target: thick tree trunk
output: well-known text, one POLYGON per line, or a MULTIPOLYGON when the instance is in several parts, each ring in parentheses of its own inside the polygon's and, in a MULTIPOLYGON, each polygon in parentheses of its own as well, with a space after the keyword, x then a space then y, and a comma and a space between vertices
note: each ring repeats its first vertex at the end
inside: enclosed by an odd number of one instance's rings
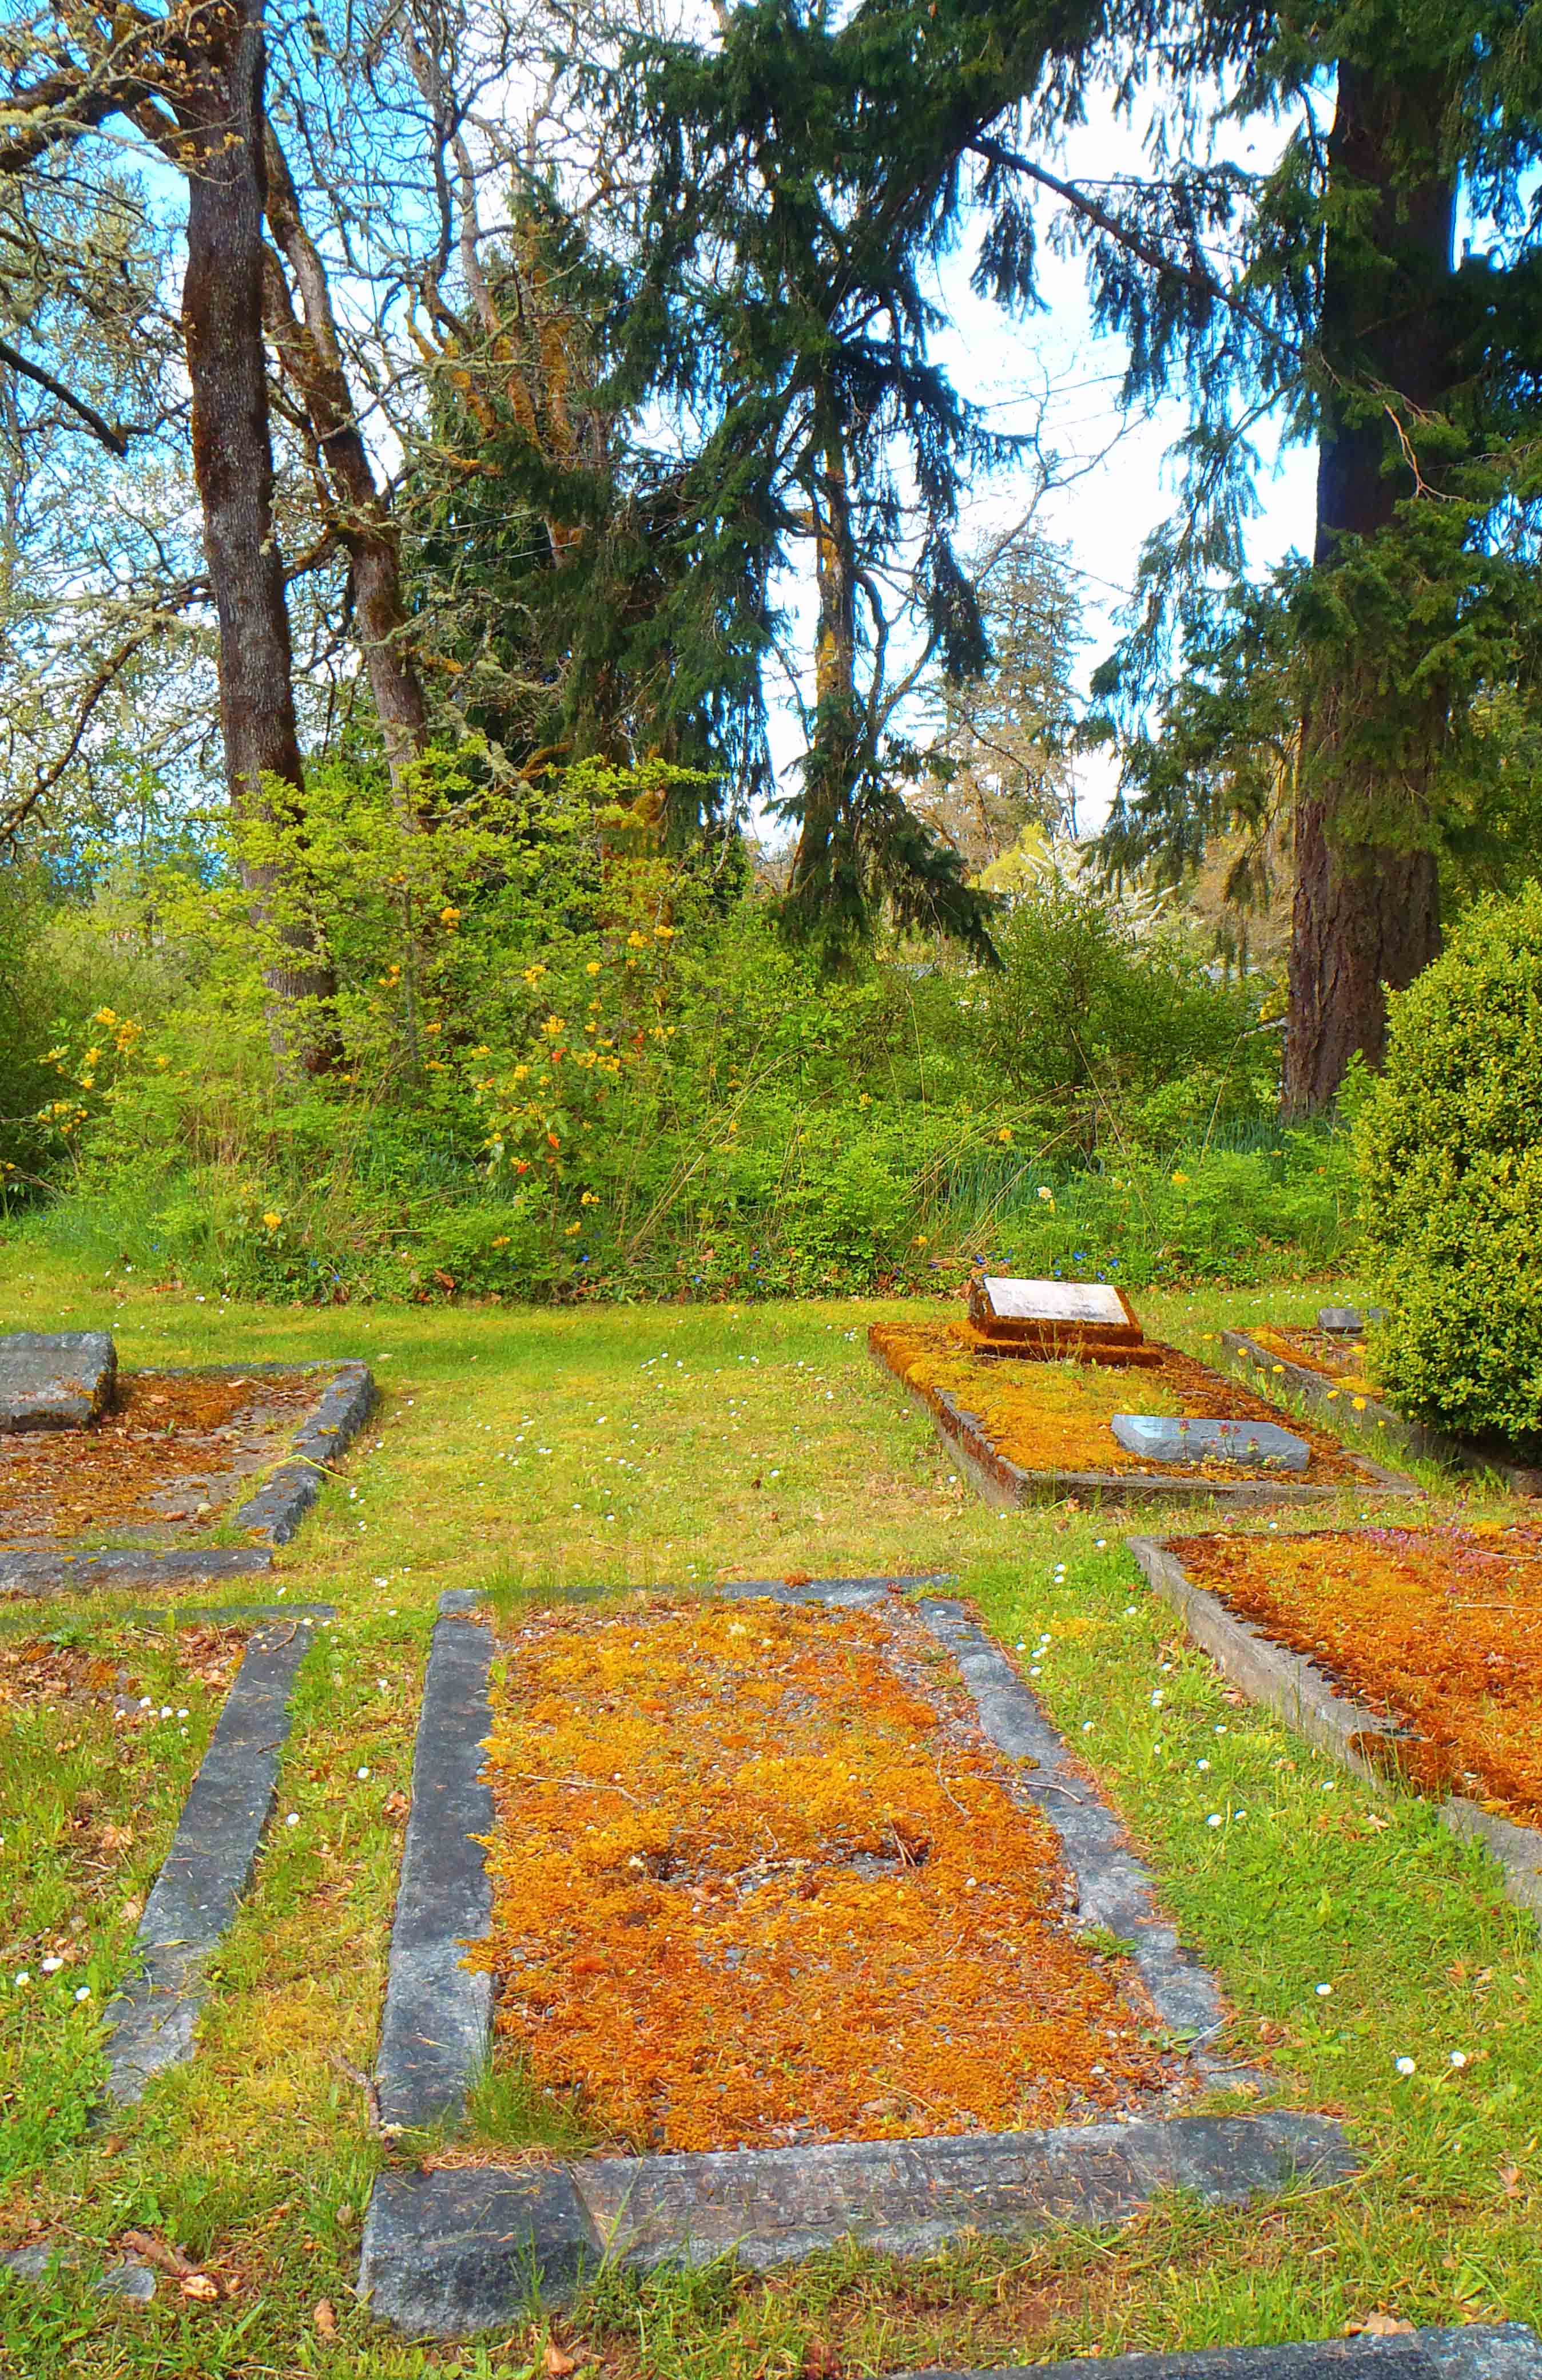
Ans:
POLYGON ((856 686, 856 573, 849 483, 844 443, 833 427, 824 438, 823 469, 814 512, 819 612, 815 664, 816 710, 813 747, 804 760, 804 800, 790 880, 790 900, 811 915, 830 915, 851 905, 860 888, 837 884, 843 868, 856 866, 855 851, 844 850, 842 831, 857 769, 860 730, 856 686))
MULTIPOLYGON (((1342 537, 1376 538, 1415 485, 1390 409, 1401 399, 1418 412, 1439 406, 1449 377, 1440 298, 1451 271, 1456 190, 1437 164, 1445 88, 1433 78, 1386 77, 1341 63, 1335 120, 1329 145, 1330 185, 1376 193, 1367 214, 1328 234, 1319 345, 1335 384, 1325 402, 1319 453, 1316 564, 1330 568, 1342 537), (1411 176, 1408 162, 1423 158, 1428 170, 1411 176)), ((1303 730, 1284 1094, 1286 1112, 1302 1117, 1330 1106, 1355 1051, 1379 1064, 1386 1038, 1385 988, 1403 989, 1439 950, 1438 877, 1422 789, 1427 771, 1415 765, 1398 785, 1365 783, 1366 768, 1345 748, 1349 723, 1385 696, 1352 649, 1336 663, 1336 682, 1310 705, 1303 730), (1366 820, 1391 812, 1387 839, 1366 840, 1366 820)), ((1430 717, 1431 752, 1442 722, 1430 717)))
POLYGON ((427 710, 422 686, 408 647, 397 530, 387 503, 378 487, 345 371, 324 263, 306 231, 287 164, 270 126, 266 133, 267 218, 299 292, 304 322, 297 320, 281 268, 270 258, 267 280, 267 317, 279 354, 304 407, 329 484, 335 524, 349 558, 349 591, 364 663, 395 785, 428 743, 427 710))
MULTIPOLYGON (((273 512, 273 475, 262 329, 262 92, 265 61, 261 0, 234 0, 211 18, 207 47, 194 53, 178 103, 182 164, 188 178, 188 250, 181 310, 192 401, 192 455, 218 622, 218 675, 226 777, 236 816, 259 816, 303 799, 285 583, 273 512)), ((326 1070, 335 1055, 332 1034, 321 1019, 335 986, 309 929, 297 921, 280 928, 287 956, 270 970, 275 1036, 286 1062, 310 1074, 326 1070), (302 1026, 285 1013, 297 1002, 309 1003, 302 1026)), ((275 889, 275 869, 251 869, 249 887, 264 906, 275 889)))

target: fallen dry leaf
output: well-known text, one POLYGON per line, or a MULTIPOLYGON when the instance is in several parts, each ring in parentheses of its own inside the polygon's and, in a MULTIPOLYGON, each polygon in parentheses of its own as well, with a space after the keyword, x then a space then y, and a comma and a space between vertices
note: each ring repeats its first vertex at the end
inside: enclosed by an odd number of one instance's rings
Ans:
POLYGON ((335 2311, 331 2301, 324 2298, 318 2301, 313 2311, 313 2322, 318 2334, 322 2338, 330 2340, 335 2337, 337 2327, 335 2311))
POLYGON ((553 2342, 549 2341, 544 2350, 543 2369, 549 2380, 565 2380, 577 2370, 577 2360, 568 2355, 553 2342))
POLYGON ((823 2340, 815 2339, 808 2342, 805 2350, 802 2366, 803 2380, 838 2380, 842 2371, 841 2358, 837 2350, 823 2340))
POLYGON ((188 2274, 179 2280, 180 2292, 186 2299, 201 2303, 217 2302, 222 2294, 218 2282, 207 2274, 196 2271, 188 2274))
POLYGON ((405 1818, 410 1807, 408 1797, 399 1790, 393 1790, 382 1805, 385 1816, 394 1820, 405 1818))
POLYGON ((1379 2338, 1415 2334, 1415 2325, 1413 2322, 1375 2311, 1362 2320, 1346 2324, 1343 2336, 1364 2336, 1379 2338))
POLYGON ((1519 2168, 1509 2163, 1499 2168, 1499 2178, 1503 2187, 1507 2199, 1518 2199, 1523 2193, 1523 2179, 1519 2168))
POLYGON ((119 2247, 138 2255, 160 2270, 179 2280, 193 2276, 198 2269, 180 2251, 145 2231, 130 2228, 119 2235, 119 2247))

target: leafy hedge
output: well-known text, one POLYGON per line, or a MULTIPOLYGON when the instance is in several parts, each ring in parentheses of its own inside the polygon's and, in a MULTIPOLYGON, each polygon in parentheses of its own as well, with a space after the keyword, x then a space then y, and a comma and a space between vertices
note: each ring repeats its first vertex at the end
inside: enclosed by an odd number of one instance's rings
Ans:
POLYGON ((1390 1003, 1390 1046, 1385 1074, 1365 1093, 1354 1129, 1370 1272, 1392 1315, 1378 1354, 1381 1382, 1402 1409, 1463 1434, 1497 1437, 1528 1452, 1542 1445, 1542 884, 1533 881, 1513 898, 1483 900, 1463 916, 1440 959, 1390 1003))

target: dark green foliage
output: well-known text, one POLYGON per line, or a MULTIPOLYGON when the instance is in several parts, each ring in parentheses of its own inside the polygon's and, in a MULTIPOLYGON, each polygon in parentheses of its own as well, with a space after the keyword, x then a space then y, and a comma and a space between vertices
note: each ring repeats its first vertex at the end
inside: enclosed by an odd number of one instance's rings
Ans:
POLYGON ((1257 990, 1217 986, 1177 932, 1140 932, 1115 909, 1053 880, 1040 895, 1020 905, 999 937, 1002 966, 979 992, 987 1065, 1018 1098, 1029 1099, 1067 1150, 1117 1150, 1131 1140, 1176 1143, 1267 1115, 1273 1107, 1278 1074, 1278 1035, 1260 1026, 1257 990))
POLYGON ((1393 1002, 1387 1071, 1365 1095, 1354 1127, 1368 1257, 1392 1318, 1378 1348, 1378 1377, 1400 1407, 1474 1437, 1493 1434, 1533 1453, 1542 1449, 1542 1269, 1536 1258, 1542 1224, 1542 886, 1534 881, 1512 900, 1483 899, 1464 917, 1440 960, 1393 1002))

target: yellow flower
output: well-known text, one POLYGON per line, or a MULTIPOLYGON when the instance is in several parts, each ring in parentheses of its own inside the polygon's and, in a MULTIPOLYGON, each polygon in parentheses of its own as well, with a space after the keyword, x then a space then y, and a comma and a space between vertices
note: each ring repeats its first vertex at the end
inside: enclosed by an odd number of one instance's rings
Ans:
POLYGON ((864 1109, 871 1104, 870 1095, 864 1093, 859 1096, 858 1106, 864 1109))
POLYGON ((565 1236, 577 1236, 581 1231, 581 1224, 577 1222, 565 1229, 565 1236))
POLYGON ((494 1249, 505 1247, 510 1244, 510 1234, 502 1234, 493 1238, 491 1245, 494 1249))
POLYGON ((1190 1178, 1183 1172, 1175 1172, 1171 1178, 1173 1186, 1187 1186, 1190 1178))
POLYGON ((261 1219, 267 1229, 271 1232, 276 1231, 282 1225, 283 1218, 280 1213, 271 1209, 264 1212, 261 1219))
POLYGON ((537 963, 523 971, 523 979, 528 985, 534 988, 548 970, 543 964, 537 963))
POLYGON ((94 1013, 92 1021, 107 1026, 114 1026, 118 1021, 115 1014, 110 1007, 104 1007, 94 1013))
POLYGON ((586 973, 590 977, 597 977, 601 971, 601 962, 591 961, 586 964, 586 973))
POLYGON ((1353 1409, 1357 1412, 1363 1412, 1366 1408, 1366 1400, 1356 1396, 1353 1401, 1353 1409))
POLYGON ((440 913, 440 921, 451 931, 455 929, 461 920, 462 911, 456 906, 448 904, 440 913))
POLYGON ((928 1245, 927 1235, 917 1234, 913 1240, 912 1245, 918 1248, 923 1247, 928 1245))
POLYGON ((565 1028, 565 1020, 559 1015, 553 1014, 548 1016, 542 1027, 543 1033, 551 1038, 557 1038, 565 1028))
POLYGON ((670 926, 662 924, 655 927, 654 931, 657 938, 662 940, 674 939, 676 929, 670 926))
POLYGON ((999 1130, 997 1136, 999 1142, 1004 1144, 1010 1144, 1014 1136, 1012 1129, 1008 1127, 1003 1127, 999 1130))
POLYGON ((473 1049, 470 1054, 474 1057, 485 1057, 491 1054, 491 1046, 483 1044, 473 1049))
POLYGON ((581 1195, 580 1204, 585 1207, 597 1206, 600 1202, 598 1195, 587 1190, 581 1195))

